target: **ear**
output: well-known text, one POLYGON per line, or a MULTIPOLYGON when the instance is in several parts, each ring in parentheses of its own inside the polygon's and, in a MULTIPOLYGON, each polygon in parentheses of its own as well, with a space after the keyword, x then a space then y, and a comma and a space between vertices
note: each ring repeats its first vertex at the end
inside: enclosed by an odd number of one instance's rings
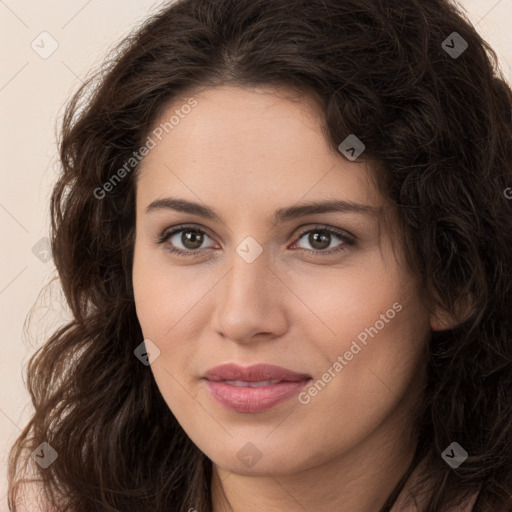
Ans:
POLYGON ((439 306, 434 307, 431 311, 429 320, 430 326, 433 331, 439 331, 452 329, 463 323, 475 313, 474 302, 471 297, 466 296, 456 301, 454 310, 456 311, 450 312, 439 306))

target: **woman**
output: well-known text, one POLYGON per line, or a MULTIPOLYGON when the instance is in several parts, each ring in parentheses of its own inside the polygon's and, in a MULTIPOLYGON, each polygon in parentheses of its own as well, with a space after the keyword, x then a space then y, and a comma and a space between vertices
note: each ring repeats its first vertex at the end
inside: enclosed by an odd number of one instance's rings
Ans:
POLYGON ((11 451, 9 498, 13 512, 23 493, 22 463, 29 462, 39 481, 40 503, 59 511, 264 511, 439 512, 461 510, 508 512, 512 509, 512 206, 508 192, 512 184, 512 92, 497 70, 496 56, 461 13, 448 1, 308 0, 181 0, 163 9, 128 39, 97 80, 84 85, 69 104, 63 121, 60 151, 63 171, 52 195, 52 250, 73 321, 55 333, 31 360, 26 374, 36 412, 11 451))

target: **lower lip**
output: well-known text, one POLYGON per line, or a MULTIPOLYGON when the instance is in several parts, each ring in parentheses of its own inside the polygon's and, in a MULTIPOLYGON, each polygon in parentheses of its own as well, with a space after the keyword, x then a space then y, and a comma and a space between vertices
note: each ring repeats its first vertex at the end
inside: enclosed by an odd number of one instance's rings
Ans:
POLYGON ((272 385, 257 387, 234 386, 221 381, 212 381, 206 380, 207 387, 212 396, 222 405, 228 409, 244 413, 253 413, 262 412, 271 408, 299 393, 309 380, 305 380, 296 382, 283 382, 272 385))

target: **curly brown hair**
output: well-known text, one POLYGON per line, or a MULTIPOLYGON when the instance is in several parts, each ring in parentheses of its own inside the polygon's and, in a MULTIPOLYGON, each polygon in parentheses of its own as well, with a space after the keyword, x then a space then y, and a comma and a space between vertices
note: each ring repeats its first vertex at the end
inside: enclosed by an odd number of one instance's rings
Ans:
MULTIPOLYGON (((380 163, 377 178, 382 195, 397 208, 403 242, 410 267, 422 276, 424 301, 456 315, 460 304, 471 304, 471 315, 454 328, 431 333, 427 379, 421 410, 415 421, 419 442, 407 475, 423 460, 429 466, 420 488, 430 496, 426 512, 438 512, 480 489, 474 512, 509 512, 512 508, 512 199, 512 92, 500 70, 495 52, 476 31, 463 11, 446 0, 178 0, 160 10, 122 42, 100 70, 83 84, 66 106, 59 143, 62 170, 51 197, 51 238, 52 254, 73 320, 58 329, 30 359, 25 375, 35 412, 9 453, 9 507, 14 512, 22 484, 31 480, 21 477, 33 450, 45 441, 58 453, 58 460, 45 469, 34 466, 47 503, 64 512, 116 511, 211 511, 211 461, 191 442, 164 401, 150 371, 132 353, 144 338, 136 314, 131 278, 135 220, 135 182, 137 165, 101 200, 97 193, 143 144, 159 116, 177 96, 220 84, 285 86, 315 97, 321 105, 326 138, 335 152, 347 135, 355 132, 367 147, 362 157, 380 163), (451 469, 440 455, 455 438, 470 455, 458 469, 451 469), (450 54, 444 42, 456 32, 468 45, 461 55, 450 54)), ((400 487, 389 498, 389 508, 400 487)))

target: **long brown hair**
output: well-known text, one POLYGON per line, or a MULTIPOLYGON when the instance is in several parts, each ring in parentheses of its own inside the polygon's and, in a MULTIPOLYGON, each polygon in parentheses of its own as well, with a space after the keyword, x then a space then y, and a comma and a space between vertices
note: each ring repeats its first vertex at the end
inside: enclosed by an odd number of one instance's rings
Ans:
POLYGON ((421 411, 415 419, 419 442, 411 470, 421 459, 429 464, 421 488, 430 496, 426 512, 438 512, 479 489, 476 512, 509 512, 512 506, 512 91, 499 70, 496 54, 474 29, 463 12, 446 0, 179 0, 163 8, 129 36, 73 96, 63 116, 59 145, 62 171, 51 196, 51 241, 55 264, 73 319, 52 335, 30 360, 25 374, 35 413, 11 449, 9 460, 9 504, 14 512, 31 452, 46 441, 59 455, 47 469, 33 463, 46 502, 64 512, 211 511, 211 461, 191 442, 163 400, 151 372, 132 352, 144 340, 135 309, 131 277, 134 242, 136 164, 105 195, 98 193, 144 143, 159 116, 174 98, 219 84, 283 86, 316 97, 322 110, 326 138, 334 151, 349 134, 355 134, 367 147, 360 158, 370 158, 381 165, 378 175, 381 191, 397 209, 410 267, 422 276, 425 304, 438 304, 455 315, 459 304, 470 302, 472 314, 455 328, 433 333, 429 348, 429 370, 421 411), (455 470, 443 460, 441 453, 455 440, 470 456, 455 470))

